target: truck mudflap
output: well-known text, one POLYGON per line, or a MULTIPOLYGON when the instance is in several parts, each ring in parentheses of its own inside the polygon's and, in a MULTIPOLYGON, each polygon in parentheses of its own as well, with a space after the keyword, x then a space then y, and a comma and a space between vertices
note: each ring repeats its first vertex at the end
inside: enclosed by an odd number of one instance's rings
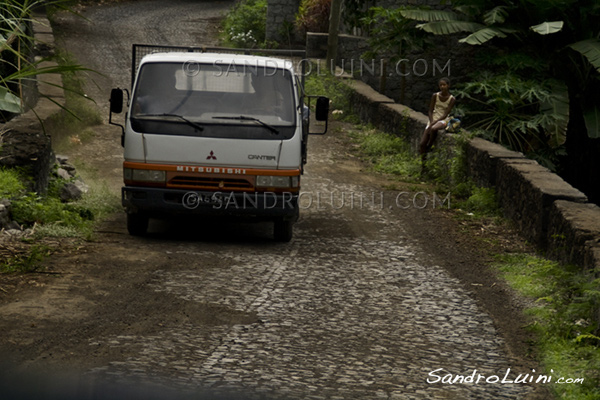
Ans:
POLYGON ((293 221, 298 218, 298 192, 219 192, 124 186, 122 190, 122 203, 129 214, 143 214, 150 217, 172 214, 192 214, 218 216, 243 216, 270 219, 281 219, 293 221))

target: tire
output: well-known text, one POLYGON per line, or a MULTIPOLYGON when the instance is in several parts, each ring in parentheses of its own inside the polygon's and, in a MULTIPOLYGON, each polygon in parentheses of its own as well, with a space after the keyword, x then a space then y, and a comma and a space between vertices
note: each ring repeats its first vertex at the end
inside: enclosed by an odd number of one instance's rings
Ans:
POLYGON ((148 228, 149 218, 147 215, 138 213, 127 213, 127 228, 130 235, 137 236, 142 236, 146 234, 148 228))
POLYGON ((291 220, 282 218, 282 219, 275 220, 274 225, 274 239, 279 242, 287 242, 291 241, 293 234, 293 226, 294 222, 291 220))

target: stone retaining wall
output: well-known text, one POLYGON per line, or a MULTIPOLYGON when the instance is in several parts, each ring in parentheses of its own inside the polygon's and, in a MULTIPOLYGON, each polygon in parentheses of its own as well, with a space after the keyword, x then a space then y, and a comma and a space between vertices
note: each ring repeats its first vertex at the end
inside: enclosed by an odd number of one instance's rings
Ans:
MULTIPOLYGON (((39 193, 46 193, 51 169, 55 161, 50 138, 44 131, 44 122, 61 110, 59 104, 64 106, 65 102, 62 86, 62 79, 60 74, 45 74, 42 80, 38 80, 38 91, 40 96, 34 108, 0 126, 0 166, 13 167, 17 166, 31 169, 31 174, 34 180, 32 190, 39 193)), ((43 16, 37 15, 33 23, 33 29, 36 42, 41 44, 45 53, 54 47, 53 33, 49 21, 43 16)), ((56 64, 50 62, 42 62, 39 67, 48 67, 56 64)))
MULTIPOLYGON (((468 170, 471 178, 480 186, 495 188, 501 206, 506 217, 513 220, 525 239, 533 243, 549 257, 564 263, 573 263, 595 274, 600 274, 600 207, 587 202, 587 197, 558 176, 534 161, 526 158, 520 153, 509 150, 499 145, 476 137, 467 144, 468 170)), ((372 124, 380 130, 405 137, 412 145, 415 152, 427 121, 426 115, 394 102, 389 98, 378 93, 365 83, 352 79, 346 79, 347 84, 352 88, 351 105, 353 110, 364 122, 372 124)), ((452 135, 446 134, 441 137, 437 147, 453 145, 452 135)))

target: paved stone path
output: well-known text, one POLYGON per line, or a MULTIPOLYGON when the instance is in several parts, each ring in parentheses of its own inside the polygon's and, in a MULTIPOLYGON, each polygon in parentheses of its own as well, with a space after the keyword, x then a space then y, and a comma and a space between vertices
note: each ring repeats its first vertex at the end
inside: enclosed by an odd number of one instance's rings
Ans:
MULTIPOLYGON (((114 362, 93 372, 160 381, 185 388, 200 387, 240 392, 249 397, 316 399, 378 398, 389 399, 482 399, 521 398, 529 389, 522 385, 494 384, 428 384, 429 373, 440 368, 439 376, 449 373, 468 375, 475 370, 486 375, 502 375, 509 366, 491 320, 444 270, 419 259, 418 251, 397 223, 390 222, 387 209, 365 204, 360 212, 349 220, 345 210, 307 208, 302 219, 333 217, 343 224, 361 224, 357 216, 380 226, 380 236, 371 238, 342 235, 328 238, 311 236, 299 222, 295 239, 289 244, 278 247, 247 245, 233 249, 226 244, 208 249, 201 243, 184 243, 169 251, 180 262, 155 272, 152 288, 199 304, 208 304, 233 310, 245 323, 198 328, 182 326, 147 336, 120 336, 101 339, 104 346, 139 346, 139 355, 124 362, 114 362)), ((338 192, 360 189, 314 179, 314 189, 334 189, 338 192)))

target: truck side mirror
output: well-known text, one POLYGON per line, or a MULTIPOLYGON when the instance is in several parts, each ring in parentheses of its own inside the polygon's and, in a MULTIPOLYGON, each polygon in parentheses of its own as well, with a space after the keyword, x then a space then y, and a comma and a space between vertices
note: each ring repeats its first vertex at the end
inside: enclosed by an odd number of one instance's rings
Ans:
POLYGON ((115 88, 111 90, 110 101, 110 111, 111 113, 115 113, 117 114, 122 112, 123 108, 123 92, 120 88, 115 88))
POLYGON ((318 121, 326 121, 328 120, 329 108, 330 99, 326 97, 322 96, 317 98, 316 106, 315 119, 318 121))

